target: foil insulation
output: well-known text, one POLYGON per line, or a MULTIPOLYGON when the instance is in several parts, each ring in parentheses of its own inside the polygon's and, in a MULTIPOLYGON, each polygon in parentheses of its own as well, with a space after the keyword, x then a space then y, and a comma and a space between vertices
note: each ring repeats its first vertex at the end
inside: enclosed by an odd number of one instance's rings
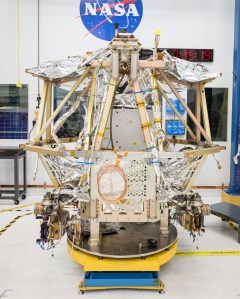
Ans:
POLYGON ((165 50, 163 53, 164 53, 164 57, 163 58, 166 63, 166 67, 164 71, 168 76, 172 76, 181 81, 188 82, 192 82, 192 83, 210 79, 214 79, 220 76, 220 72, 218 71, 211 71, 201 64, 195 63, 177 58, 172 56, 165 50))
POLYGON ((102 48, 90 54, 91 55, 71 56, 66 59, 59 60, 49 61, 38 66, 27 70, 29 73, 39 77, 48 78, 50 81, 67 77, 76 77, 82 74, 85 69, 85 66, 95 60, 102 58, 102 59, 108 57, 110 54, 109 50, 105 48, 102 48))
MULTIPOLYGON (((67 77, 78 77, 85 70, 85 66, 90 63, 94 60, 104 59, 110 56, 110 51, 106 48, 102 48, 89 55, 85 55, 69 57, 66 59, 59 60, 49 61, 36 67, 29 69, 28 68, 28 72, 36 76, 46 78, 50 80, 55 80, 67 77)), ((176 58, 172 56, 165 50, 163 59, 166 63, 166 67, 164 71, 168 76, 173 77, 181 81, 188 82, 197 82, 205 80, 212 79, 216 78, 220 76, 220 72, 216 71, 211 71, 203 65, 176 58)))

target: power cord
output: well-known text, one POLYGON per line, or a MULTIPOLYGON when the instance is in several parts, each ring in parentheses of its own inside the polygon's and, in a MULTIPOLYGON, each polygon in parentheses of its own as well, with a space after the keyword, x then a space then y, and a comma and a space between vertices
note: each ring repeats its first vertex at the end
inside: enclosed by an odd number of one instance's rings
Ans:
POLYGON ((32 122, 32 127, 29 133, 29 140, 31 135, 31 134, 36 124, 38 116, 38 110, 39 110, 41 98, 39 93, 36 100, 37 102, 36 109, 34 114, 35 116, 34 120, 32 122))

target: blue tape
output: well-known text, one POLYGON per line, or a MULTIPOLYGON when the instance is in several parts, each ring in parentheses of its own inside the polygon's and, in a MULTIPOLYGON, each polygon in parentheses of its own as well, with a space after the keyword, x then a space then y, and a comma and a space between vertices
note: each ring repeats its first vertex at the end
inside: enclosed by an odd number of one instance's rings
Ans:
POLYGON ((91 137, 91 136, 96 130, 96 126, 92 131, 92 132, 86 134, 86 136, 91 137))
POLYGON ((76 161, 77 164, 83 164, 88 165, 92 165, 95 163, 93 162, 86 162, 76 161))
POLYGON ((157 147, 155 145, 154 147, 146 148, 146 150, 150 150, 156 148, 157 150, 157 147))
POLYGON ((149 89, 143 90, 137 91, 139 92, 134 92, 134 94, 142 93, 149 92, 150 92, 154 89, 151 88, 149 89))
POLYGON ((149 162, 149 164, 156 164, 160 162, 158 161, 151 161, 153 162, 149 162))

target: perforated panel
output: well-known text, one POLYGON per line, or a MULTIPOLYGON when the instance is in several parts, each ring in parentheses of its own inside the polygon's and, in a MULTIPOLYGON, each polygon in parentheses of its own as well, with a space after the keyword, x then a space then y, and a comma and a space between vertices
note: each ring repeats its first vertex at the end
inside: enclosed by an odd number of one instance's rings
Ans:
POLYGON ((141 198, 147 197, 147 171, 148 173, 147 164, 142 160, 132 160, 126 172, 128 190, 127 188, 127 196, 130 198, 142 197, 141 198))

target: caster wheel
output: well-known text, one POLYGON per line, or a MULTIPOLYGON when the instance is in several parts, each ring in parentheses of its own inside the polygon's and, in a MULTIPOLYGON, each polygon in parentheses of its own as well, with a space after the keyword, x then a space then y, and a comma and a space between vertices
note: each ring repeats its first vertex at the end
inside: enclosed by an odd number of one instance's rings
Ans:
POLYGON ((84 291, 80 290, 79 290, 78 295, 81 295, 79 294, 83 295, 84 293, 84 291))
POLYGON ((14 200, 14 204, 17 205, 19 204, 19 200, 14 200))
POLYGON ((160 294, 164 294, 166 292, 164 290, 160 290, 159 293, 160 294))
POLYGON ((26 195, 22 195, 21 197, 22 199, 26 199, 26 195))

